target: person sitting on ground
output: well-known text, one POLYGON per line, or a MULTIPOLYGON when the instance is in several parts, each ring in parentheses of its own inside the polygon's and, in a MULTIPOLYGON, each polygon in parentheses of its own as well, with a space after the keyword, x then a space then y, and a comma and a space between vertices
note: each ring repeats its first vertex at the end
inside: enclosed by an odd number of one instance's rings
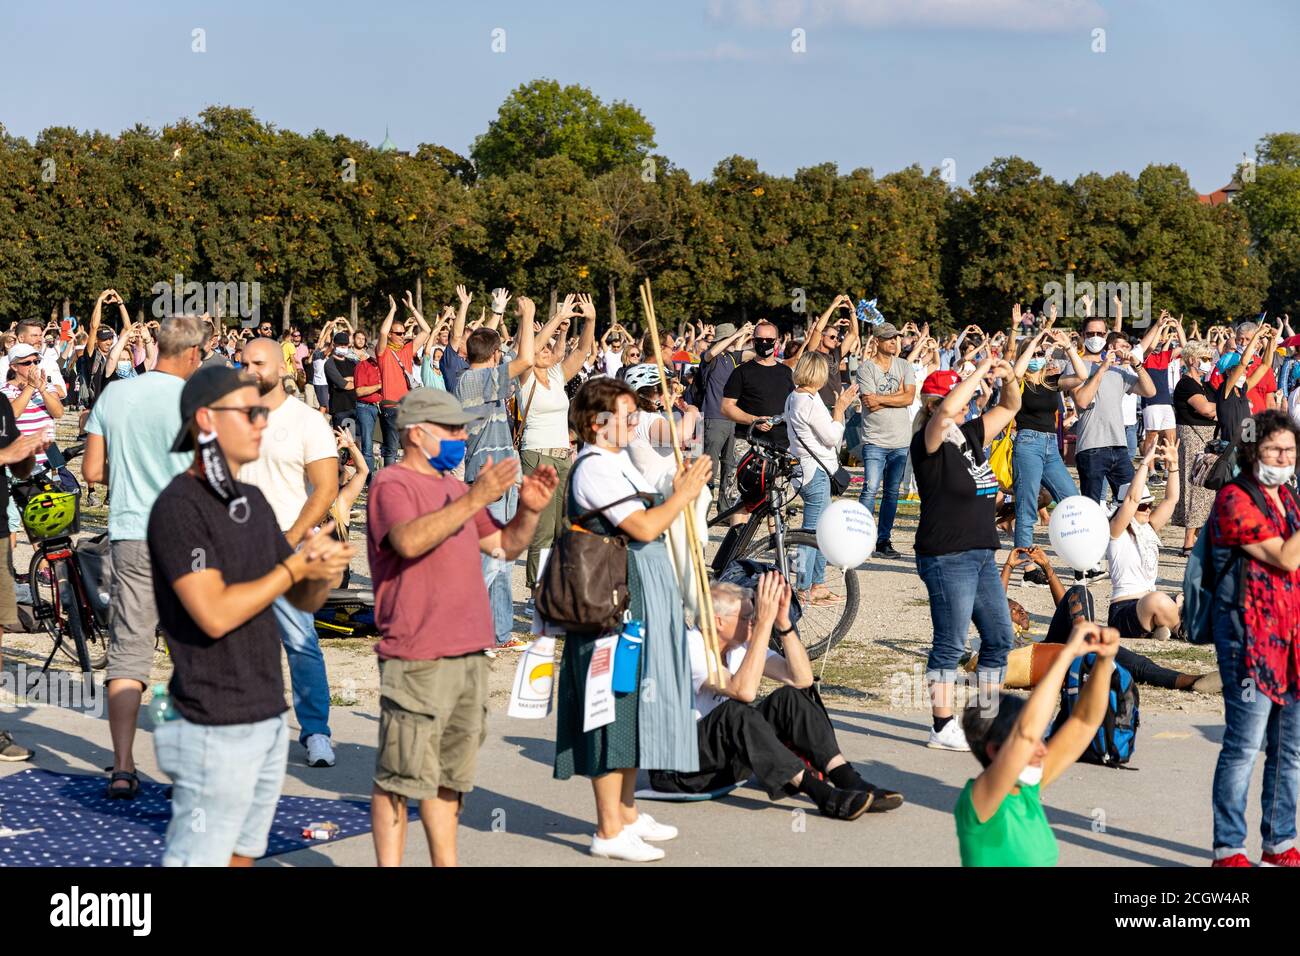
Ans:
POLYGON ((1040 791, 1070 767, 1086 749, 1106 714, 1115 656, 1119 646, 1119 632, 1090 622, 1077 622, 1066 646, 1028 699, 994 690, 991 700, 981 696, 970 701, 961 720, 965 737, 984 770, 966 784, 954 809, 962 866, 1055 866, 1058 860, 1058 848, 1040 800, 1040 791), (1095 651, 1097 659, 1074 712, 1045 742, 1044 738, 1073 658, 1095 651))
MULTIPOLYGON (((1035 686, 1036 680, 1017 681, 1014 676, 1040 672, 1040 663, 1049 648, 1055 648, 1065 644, 1075 623, 1094 620, 1095 608, 1091 595, 1083 584, 1075 584, 1067 590, 1055 572, 1046 553, 1040 546, 1031 549, 1015 548, 1009 555, 1002 571, 1002 589, 1007 590, 1014 567, 1032 563, 1050 587, 1055 610, 1046 635, 1041 643, 1015 649, 1008 656, 1006 686, 1035 686), (1023 663, 1026 656, 1032 657, 1033 666, 1027 669, 1023 663)), ((1117 663, 1128 669, 1137 683, 1168 689, 1213 694, 1221 692, 1222 682, 1218 671, 1202 674, 1183 673, 1161 666, 1149 658, 1122 646, 1117 653, 1117 663)), ((1030 630, 1031 622, 1027 611, 1016 601, 1007 599, 1016 637, 1024 637, 1030 630)), ((973 671, 975 657, 964 666, 973 671)))
POLYGON ((1116 627, 1125 638, 1154 636, 1166 640, 1172 632, 1180 630, 1181 603, 1156 589, 1160 543, 1159 532, 1168 521, 1179 499, 1179 475, 1177 446, 1175 442, 1152 447, 1144 457, 1131 482, 1121 487, 1110 521, 1110 540, 1106 552, 1112 588, 1112 597, 1108 613, 1108 625, 1116 627), (1146 486, 1150 467, 1158 449, 1167 464, 1168 482, 1164 499, 1157 507, 1146 486))
POLYGON ((719 685, 709 683, 704 640, 698 630, 688 632, 699 746, 699 772, 690 773, 651 772, 652 787, 659 791, 697 793, 712 791, 753 776, 773 800, 798 792, 810 796, 824 816, 851 821, 866 812, 882 812, 902 805, 902 794, 876 787, 864 780, 842 754, 830 719, 815 688, 810 660, 788 617, 792 590, 776 570, 760 576, 756 592, 729 583, 715 582, 710 588, 721 656, 719 685), (784 685, 755 703, 764 676, 784 685), (768 648, 774 625, 781 639, 784 656, 768 648), (749 654, 751 648, 764 649, 764 654, 749 654))

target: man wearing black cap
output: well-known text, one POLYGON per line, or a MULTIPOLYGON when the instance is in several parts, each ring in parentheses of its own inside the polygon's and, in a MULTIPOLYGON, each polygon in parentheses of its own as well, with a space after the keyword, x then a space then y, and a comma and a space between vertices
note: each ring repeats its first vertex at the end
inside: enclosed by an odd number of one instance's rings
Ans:
POLYGON ((155 728, 158 765, 173 781, 173 814, 167 831, 164 865, 248 866, 264 852, 286 767, 288 738, 279 631, 272 605, 280 596, 307 614, 319 608, 350 562, 354 550, 323 530, 308 537, 296 552, 278 529, 275 513, 257 488, 234 480, 239 468, 257 459, 268 414, 252 376, 217 366, 197 371, 183 387, 180 402, 183 425, 171 449, 178 452, 196 450, 193 465, 164 488, 149 517, 148 540, 159 617, 175 669, 168 690, 176 717, 155 728))
POLYGON ((522 479, 516 512, 507 525, 497 520, 487 508, 513 486, 520 468, 515 457, 485 464, 471 486, 452 475, 464 457, 468 424, 479 421, 487 411, 466 411, 451 393, 423 386, 407 393, 397 405, 396 422, 404 453, 400 462, 379 472, 372 481, 368 505, 368 558, 373 581, 381 684, 380 735, 372 796, 372 821, 378 864, 400 866, 406 833, 407 800, 417 799, 434 866, 456 864, 456 829, 462 796, 471 790, 478 750, 483 736, 488 687, 487 650, 497 642, 492 610, 478 558, 481 553, 511 562, 528 548, 541 514, 559 483, 555 468, 543 464, 522 479))

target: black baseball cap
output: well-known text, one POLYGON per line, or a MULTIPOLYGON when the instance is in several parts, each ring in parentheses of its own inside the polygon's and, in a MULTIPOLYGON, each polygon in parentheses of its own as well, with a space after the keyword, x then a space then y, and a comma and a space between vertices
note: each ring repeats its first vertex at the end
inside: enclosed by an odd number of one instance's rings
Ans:
POLYGON ((104 325, 100 325, 97 330, 96 336, 97 340, 110 340, 115 338, 116 334, 111 327, 104 325))
POLYGON ((170 450, 174 452, 192 451, 195 447, 191 429, 198 409, 212 405, 225 396, 238 389, 251 386, 256 387, 256 381, 249 373, 222 365, 199 368, 187 381, 183 388, 180 401, 182 426, 170 450))
POLYGON ((333 339, 333 345, 346 345, 350 343, 351 339, 350 333, 343 331, 339 331, 334 334, 333 339))

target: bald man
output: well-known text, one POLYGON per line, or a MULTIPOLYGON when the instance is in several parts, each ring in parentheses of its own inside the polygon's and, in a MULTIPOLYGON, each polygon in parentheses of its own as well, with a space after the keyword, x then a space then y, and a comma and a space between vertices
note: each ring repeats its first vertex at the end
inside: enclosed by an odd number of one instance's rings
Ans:
MULTIPOLYGON (((243 345, 243 365, 257 380, 262 402, 270 411, 262 438, 259 458, 241 468, 238 480, 256 486, 265 495, 289 544, 296 549, 325 519, 338 494, 337 445, 327 420, 283 388, 287 374, 282 347, 272 338, 255 338, 243 345)), ((273 604, 290 667, 295 713, 300 725, 300 741, 307 749, 307 763, 314 767, 334 766, 335 760, 328 723, 330 689, 312 613, 299 610, 282 597, 273 604)))

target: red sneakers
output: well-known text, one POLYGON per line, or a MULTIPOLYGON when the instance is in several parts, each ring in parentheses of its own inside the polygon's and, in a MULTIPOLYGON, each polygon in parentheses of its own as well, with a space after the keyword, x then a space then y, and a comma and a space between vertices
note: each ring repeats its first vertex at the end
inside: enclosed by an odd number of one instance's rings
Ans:
POLYGON ((1246 855, 1239 853, 1228 857, 1214 860, 1211 865, 1213 868, 1226 867, 1251 867, 1252 865, 1246 855))
POLYGON ((1263 853, 1261 859, 1260 866, 1275 867, 1300 867, 1300 850, 1293 846, 1282 853, 1263 853))

